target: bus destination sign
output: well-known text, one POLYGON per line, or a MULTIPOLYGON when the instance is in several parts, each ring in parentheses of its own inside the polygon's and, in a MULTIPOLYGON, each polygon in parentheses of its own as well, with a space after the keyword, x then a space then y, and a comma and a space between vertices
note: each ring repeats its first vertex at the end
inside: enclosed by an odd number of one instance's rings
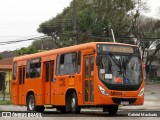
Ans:
POLYGON ((126 53, 134 53, 133 47, 127 46, 113 45, 98 45, 98 51, 101 52, 113 52, 126 53))

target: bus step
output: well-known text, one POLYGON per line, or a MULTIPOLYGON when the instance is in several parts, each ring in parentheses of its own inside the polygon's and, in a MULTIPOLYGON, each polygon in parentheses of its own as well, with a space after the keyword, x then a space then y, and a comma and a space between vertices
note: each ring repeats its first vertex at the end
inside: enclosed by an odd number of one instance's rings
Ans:
POLYGON ((48 104, 47 104, 43 106, 47 108, 52 108, 52 105, 48 104))

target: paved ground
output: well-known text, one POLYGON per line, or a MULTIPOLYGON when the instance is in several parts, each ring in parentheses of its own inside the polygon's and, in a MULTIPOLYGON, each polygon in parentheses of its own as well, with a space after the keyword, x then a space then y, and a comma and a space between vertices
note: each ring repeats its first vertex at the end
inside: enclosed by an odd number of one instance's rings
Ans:
POLYGON ((145 85, 145 94, 149 94, 160 93, 159 90, 160 92, 160 84, 158 84, 154 83, 156 84, 151 84, 145 85))

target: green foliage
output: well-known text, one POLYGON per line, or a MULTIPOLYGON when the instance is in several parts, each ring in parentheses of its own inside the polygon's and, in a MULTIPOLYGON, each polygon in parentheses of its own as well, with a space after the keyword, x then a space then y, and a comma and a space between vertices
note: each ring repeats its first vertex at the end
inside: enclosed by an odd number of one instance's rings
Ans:
POLYGON ((0 105, 11 105, 13 103, 9 100, 4 100, 6 101, 0 100, 0 105))
POLYGON ((0 60, 4 58, 3 57, 0 53, 0 60))
MULTIPOLYGON (((77 33, 75 37, 77 38, 77 44, 92 41, 110 41, 110 39, 99 39, 96 37, 107 37, 112 35, 110 31, 111 27, 114 31, 116 37, 125 36, 129 35, 133 29, 134 29, 136 20, 139 16, 139 15, 136 11, 135 13, 135 8, 137 4, 135 1, 131 0, 80 0, 76 0, 76 8, 77 14, 76 12, 77 24, 77 33)), ((43 33, 54 38, 54 39, 58 40, 58 43, 63 46, 68 46, 73 44, 73 2, 71 2, 70 7, 65 8, 61 14, 59 14, 55 17, 39 25, 38 32, 43 33)))
POLYGON ((37 40, 32 42, 31 46, 35 51, 39 51, 42 50, 42 43, 43 45, 43 50, 47 50, 56 49, 57 47, 52 39, 48 38, 43 38, 39 40, 37 40))
POLYGON ((19 50, 16 50, 17 55, 19 56, 19 55, 32 54, 36 52, 36 50, 31 46, 27 47, 24 47, 19 50))

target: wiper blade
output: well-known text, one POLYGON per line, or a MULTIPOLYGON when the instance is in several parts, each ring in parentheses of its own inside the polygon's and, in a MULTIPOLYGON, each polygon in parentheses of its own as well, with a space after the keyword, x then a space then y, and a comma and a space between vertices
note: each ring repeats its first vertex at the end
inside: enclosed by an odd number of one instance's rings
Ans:
POLYGON ((112 54, 109 54, 110 57, 115 64, 119 67, 120 67, 119 63, 114 59, 111 57, 113 57, 112 54))
POLYGON ((112 54, 109 54, 111 59, 112 59, 112 60, 116 65, 117 66, 119 67, 120 71, 117 71, 121 73, 121 66, 120 61, 115 61, 117 60, 113 58, 112 54))
POLYGON ((124 61, 125 61, 123 57, 122 60, 122 66, 124 70, 124 71, 126 75, 126 65, 124 61))

